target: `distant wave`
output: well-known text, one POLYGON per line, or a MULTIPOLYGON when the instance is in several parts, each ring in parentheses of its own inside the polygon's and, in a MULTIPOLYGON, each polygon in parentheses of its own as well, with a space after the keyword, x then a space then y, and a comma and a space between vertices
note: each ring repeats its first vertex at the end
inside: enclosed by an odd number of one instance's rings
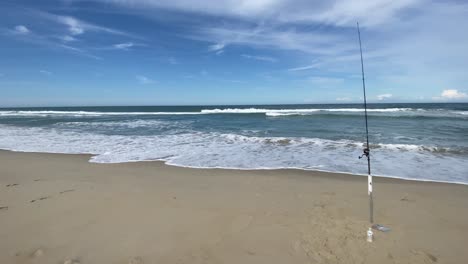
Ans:
MULTIPOLYGON (((442 110, 438 109, 432 110, 420 109, 398 108, 389 108, 385 109, 368 109, 367 111, 370 115, 375 116, 402 117, 407 117, 414 118, 418 117, 441 118, 468 118, 468 111, 464 111, 442 110)), ((348 108, 346 109, 310 109, 314 111, 298 111, 294 110, 282 111, 271 110, 265 112, 265 115, 271 117, 299 116, 324 115, 347 115, 351 116, 357 114, 362 115, 365 109, 354 109, 348 108)))
POLYGON ((175 121, 153 120, 145 120, 138 119, 134 120, 110 121, 98 122, 61 122, 57 124, 57 127, 62 128, 100 128, 104 127, 113 128, 119 128, 117 129, 127 128, 131 129, 136 128, 147 128, 149 129, 154 128, 158 129, 165 128, 184 128, 186 125, 191 123, 191 121, 175 121))
MULTIPOLYGON (((0 117, 42 117, 65 116, 77 117, 96 116, 126 116, 149 115, 184 115, 217 114, 263 114, 270 117, 293 116, 299 116, 323 114, 344 115, 353 115, 357 114, 361 115, 365 110, 362 108, 354 108, 306 109, 274 109, 252 108, 227 108, 225 109, 202 109, 201 111, 185 112, 108 112, 86 111, 0 111, 0 117)), ((468 111, 460 111, 441 109, 402 108, 377 108, 367 110, 370 114, 382 116, 424 117, 449 117, 464 118, 468 117, 468 111)))
MULTIPOLYGON (((240 108, 229 108, 225 109, 205 109, 201 110, 202 113, 209 114, 226 114, 230 113, 235 114, 247 114, 256 113, 275 114, 279 113, 288 114, 312 113, 317 112, 362 112, 365 110, 362 108, 347 108, 325 109, 266 109, 248 108, 244 109, 240 108)), ((390 112, 409 111, 413 109, 409 108, 384 108, 382 109, 368 109, 367 112, 390 112)))
POLYGON ((84 116, 104 116, 109 115, 113 116, 134 115, 187 115, 202 114, 199 112, 106 112, 84 111, 0 111, 0 116, 37 116, 41 117, 54 116, 77 116, 75 117, 84 116))

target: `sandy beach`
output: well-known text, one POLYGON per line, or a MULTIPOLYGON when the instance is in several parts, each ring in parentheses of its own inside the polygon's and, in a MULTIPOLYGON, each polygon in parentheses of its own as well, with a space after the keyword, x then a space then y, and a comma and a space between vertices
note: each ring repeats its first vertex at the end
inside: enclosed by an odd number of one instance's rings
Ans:
POLYGON ((89 163, 88 155, 71 155, 24 153, 0 151, 0 263, 243 263, 468 263, 468 186, 462 185, 379 178, 374 179, 375 221, 391 228, 389 233, 376 232, 373 244, 366 242, 368 207, 366 177, 299 170, 264 170, 248 171, 213 169, 193 169, 168 166, 160 162, 147 162, 112 164, 89 163))

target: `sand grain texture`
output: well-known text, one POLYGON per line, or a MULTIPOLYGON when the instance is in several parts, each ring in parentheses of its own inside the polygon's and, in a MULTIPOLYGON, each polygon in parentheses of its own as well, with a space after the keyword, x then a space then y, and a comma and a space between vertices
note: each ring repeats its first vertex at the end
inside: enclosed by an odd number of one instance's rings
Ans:
POLYGON ((375 242, 366 243, 367 205, 366 177, 294 170, 259 171, 209 170, 171 167, 158 162, 148 162, 117 164, 89 164, 87 155, 71 155, 0 152, 0 263, 130 263, 134 264, 151 263, 356 263, 468 263, 468 186, 450 184, 419 182, 379 178, 375 179, 375 220, 393 229, 387 233, 375 232, 375 242))

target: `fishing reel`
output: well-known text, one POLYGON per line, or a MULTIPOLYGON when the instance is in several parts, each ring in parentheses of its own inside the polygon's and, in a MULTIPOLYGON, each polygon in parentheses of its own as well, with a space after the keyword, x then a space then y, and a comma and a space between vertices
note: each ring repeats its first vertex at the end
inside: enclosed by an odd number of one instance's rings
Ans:
POLYGON ((363 154, 357 158, 362 159, 364 156, 369 157, 370 153, 370 152, 369 148, 364 148, 363 150, 363 154))

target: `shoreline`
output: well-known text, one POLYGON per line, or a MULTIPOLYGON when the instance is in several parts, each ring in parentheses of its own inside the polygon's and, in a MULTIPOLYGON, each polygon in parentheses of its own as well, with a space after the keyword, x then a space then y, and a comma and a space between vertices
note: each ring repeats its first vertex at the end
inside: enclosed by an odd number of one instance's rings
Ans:
MULTIPOLYGON (((22 153, 41 154, 64 155, 80 155, 88 157, 88 162, 96 164, 111 164, 142 163, 152 162, 161 163, 166 166, 199 170, 220 170, 243 171, 279 171, 288 170, 297 171, 312 172, 328 174, 336 174, 354 176, 363 177, 367 177, 367 174, 360 174, 348 172, 336 171, 331 171, 316 169, 292 168, 258 168, 254 169, 250 168, 240 168, 218 167, 205 167, 187 166, 168 163, 168 161, 164 160, 142 160, 121 162, 109 163, 99 162, 95 162, 91 161, 92 157, 99 155, 100 154, 74 153, 65 153, 43 152, 18 151, 16 150, 0 149, 0 153, 3 152, 22 153)), ((372 174, 373 177, 377 178, 381 178, 399 180, 414 182, 439 183, 444 184, 448 184, 463 185, 468 186, 468 182, 466 183, 462 182, 446 181, 439 180, 419 179, 400 177, 401 176, 380 175, 372 174)))
POLYGON ((212 263, 381 263, 385 264, 404 263, 420 264, 433 263, 465 263, 468 259, 468 253, 465 248, 468 243, 468 186, 444 183, 409 181, 398 179, 375 177, 374 210, 376 223, 390 227, 392 231, 385 233, 374 231, 374 243, 366 242, 366 233, 368 226, 367 177, 351 177, 345 174, 287 169, 283 170, 249 170, 198 169, 170 166, 158 161, 105 164, 87 162, 91 155, 79 154, 55 154, 0 151, 0 263, 66 263, 70 260, 80 263, 179 263, 183 264, 212 263))

